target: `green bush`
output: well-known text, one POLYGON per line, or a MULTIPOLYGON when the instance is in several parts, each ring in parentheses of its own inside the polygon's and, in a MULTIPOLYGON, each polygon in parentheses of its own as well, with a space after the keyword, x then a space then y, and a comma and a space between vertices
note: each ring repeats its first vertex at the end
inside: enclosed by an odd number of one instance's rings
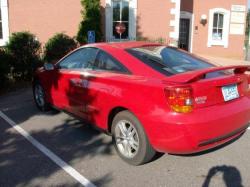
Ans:
POLYGON ((57 61, 67 54, 69 52, 77 47, 77 44, 74 39, 62 33, 57 33, 59 34, 55 34, 52 38, 51 37, 45 45, 44 53, 44 57, 43 58, 45 62, 48 62, 53 63, 57 61))
POLYGON ((82 4, 84 10, 82 11, 83 21, 82 20, 79 26, 79 30, 77 34, 77 38, 76 38, 79 43, 83 44, 87 43, 87 32, 91 30, 94 31, 95 31, 96 38, 96 42, 98 42, 102 40, 101 23, 101 15, 100 4, 100 0, 81 0, 81 4, 82 4))
POLYGON ((41 45, 34 35, 29 32, 16 32, 18 33, 13 33, 10 37, 9 41, 6 46, 6 48, 8 52, 11 56, 11 65, 13 69, 13 76, 18 80, 31 80, 32 78, 32 73, 35 68, 40 65, 41 61, 40 60, 41 45))
POLYGON ((10 72, 10 61, 11 57, 10 56, 5 50, 0 48, 0 89, 2 89, 5 85, 5 84, 8 79, 8 75, 10 72))

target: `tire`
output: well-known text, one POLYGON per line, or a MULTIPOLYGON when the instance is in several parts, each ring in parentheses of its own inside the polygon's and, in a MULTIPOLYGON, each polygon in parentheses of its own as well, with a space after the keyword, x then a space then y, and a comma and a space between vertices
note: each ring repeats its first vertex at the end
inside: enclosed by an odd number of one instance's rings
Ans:
POLYGON ((131 112, 127 111, 122 111, 117 114, 114 118, 112 124, 111 133, 112 131, 112 141, 119 156, 126 162, 131 165, 135 165, 136 166, 144 164, 152 160, 156 152, 150 144, 145 132, 140 122, 139 121, 131 112))
POLYGON ((33 87, 33 95, 35 103, 38 109, 44 112, 50 110, 50 107, 49 102, 48 104, 45 97, 45 93, 44 90, 42 86, 39 82, 35 82, 34 86, 33 87))

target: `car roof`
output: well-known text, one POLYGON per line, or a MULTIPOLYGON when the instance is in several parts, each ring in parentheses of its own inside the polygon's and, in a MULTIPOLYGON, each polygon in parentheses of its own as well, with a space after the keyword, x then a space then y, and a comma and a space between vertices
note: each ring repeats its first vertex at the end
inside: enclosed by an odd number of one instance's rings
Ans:
POLYGON ((162 44, 149 42, 137 41, 129 41, 127 42, 116 42, 100 43, 88 44, 87 46, 91 47, 106 48, 114 48, 123 49, 123 50, 125 49, 141 47, 152 46, 162 46, 162 44))

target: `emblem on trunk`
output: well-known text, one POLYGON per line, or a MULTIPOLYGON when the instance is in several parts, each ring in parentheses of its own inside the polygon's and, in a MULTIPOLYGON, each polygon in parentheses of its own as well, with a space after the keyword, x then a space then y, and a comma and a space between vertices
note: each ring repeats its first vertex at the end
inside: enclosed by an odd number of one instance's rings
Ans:
POLYGON ((195 98, 195 102, 198 104, 202 104, 206 103, 207 99, 207 96, 201 96, 203 97, 199 97, 195 98))

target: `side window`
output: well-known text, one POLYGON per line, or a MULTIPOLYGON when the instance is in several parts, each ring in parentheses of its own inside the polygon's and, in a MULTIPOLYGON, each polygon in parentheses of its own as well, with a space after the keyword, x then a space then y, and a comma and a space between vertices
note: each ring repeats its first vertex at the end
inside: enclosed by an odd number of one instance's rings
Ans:
POLYGON ((115 72, 126 73, 129 71, 121 64, 111 56, 106 53, 102 51, 101 50, 97 56, 96 61, 96 66, 94 68, 95 70, 99 70, 115 72))
POLYGON ((92 69, 95 61, 96 56, 98 52, 98 49, 94 48, 82 48, 74 52, 68 56, 60 62, 59 63, 59 68, 62 69, 92 69))

